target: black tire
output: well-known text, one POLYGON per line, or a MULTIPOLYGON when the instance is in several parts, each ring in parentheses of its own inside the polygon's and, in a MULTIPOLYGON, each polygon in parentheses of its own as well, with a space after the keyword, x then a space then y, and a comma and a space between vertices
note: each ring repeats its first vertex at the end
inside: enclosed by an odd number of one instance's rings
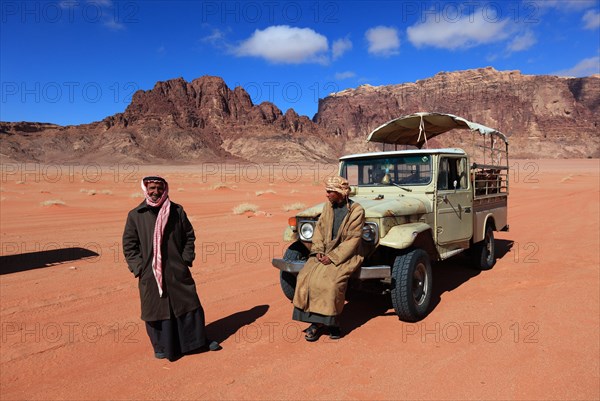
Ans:
POLYGON ((283 292, 286 297, 292 302, 294 297, 295 292, 296 282, 296 276, 288 272, 280 271, 280 285, 283 292))
POLYGON ((428 255, 423 249, 413 249, 396 257, 394 263, 392 273, 391 301, 396 313, 402 321, 409 322, 415 322, 424 318, 428 313, 432 292, 432 272, 430 260, 428 255))
MULTIPOLYGON (((295 292, 296 282, 296 275, 284 271, 280 271, 280 285, 283 292, 286 297, 291 301, 293 300, 295 292)), ((289 261, 306 260, 308 252, 305 247, 301 243, 295 242, 288 247, 284 254, 283 259, 289 261)))
POLYGON ((495 254, 495 241, 492 227, 488 225, 486 228, 484 240, 477 243, 472 246, 472 255, 473 267, 479 270, 489 270, 494 266, 496 261, 495 254))

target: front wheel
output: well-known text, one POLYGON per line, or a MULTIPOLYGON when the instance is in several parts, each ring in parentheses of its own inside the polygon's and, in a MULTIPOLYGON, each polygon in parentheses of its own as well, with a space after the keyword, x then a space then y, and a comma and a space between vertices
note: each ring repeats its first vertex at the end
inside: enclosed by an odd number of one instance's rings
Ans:
MULTIPOLYGON (((282 271, 280 273, 280 284, 282 291, 287 298, 292 302, 294 297, 297 278, 294 274, 288 272, 282 271)), ((308 252, 306 248, 299 242, 295 242, 286 250, 283 259, 287 261, 291 261, 306 260, 308 252)))
POLYGON ((295 292, 296 282, 296 276, 288 272, 282 271, 280 273, 280 284, 282 291, 287 298, 292 302, 294 297, 295 292))
POLYGON ((394 263, 392 273, 392 282, 391 297, 393 306, 401 321, 414 322, 421 320, 427 315, 431 298, 432 288, 432 274, 431 265, 428 254, 423 249, 414 249, 396 257, 394 263))
POLYGON ((472 250, 473 264, 476 269, 483 270, 489 270, 494 266, 496 261, 495 256, 495 241, 492 227, 488 225, 486 229, 484 240, 478 243, 473 245, 472 250))

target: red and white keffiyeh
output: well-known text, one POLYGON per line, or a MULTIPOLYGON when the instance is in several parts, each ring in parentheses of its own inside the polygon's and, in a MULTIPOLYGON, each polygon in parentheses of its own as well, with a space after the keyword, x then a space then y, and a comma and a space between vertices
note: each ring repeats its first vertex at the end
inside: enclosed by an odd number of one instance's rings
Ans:
POLYGON ((163 292, 162 287, 162 259, 161 250, 162 238, 169 216, 171 203, 168 197, 168 183, 160 176, 144 177, 141 182, 141 186, 144 194, 147 205, 154 207, 160 207, 154 229, 153 238, 153 250, 152 269, 158 286, 159 294, 162 297, 163 292), (164 184, 164 191, 160 199, 155 203, 148 194, 147 184, 152 182, 160 182, 164 184))

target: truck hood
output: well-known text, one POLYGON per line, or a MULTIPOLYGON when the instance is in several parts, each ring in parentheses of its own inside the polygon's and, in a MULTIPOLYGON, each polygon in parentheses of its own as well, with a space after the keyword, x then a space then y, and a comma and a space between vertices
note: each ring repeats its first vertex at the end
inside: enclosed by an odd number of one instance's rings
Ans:
MULTIPOLYGON (((367 198, 358 196, 351 199, 361 205, 365 210, 365 214, 367 218, 377 218, 397 216, 402 216, 420 214, 431 212, 430 208, 426 207, 426 203, 415 197, 405 196, 394 198, 377 200, 372 198, 367 198)), ((296 214, 299 217, 313 218, 321 214, 325 201, 296 214)))

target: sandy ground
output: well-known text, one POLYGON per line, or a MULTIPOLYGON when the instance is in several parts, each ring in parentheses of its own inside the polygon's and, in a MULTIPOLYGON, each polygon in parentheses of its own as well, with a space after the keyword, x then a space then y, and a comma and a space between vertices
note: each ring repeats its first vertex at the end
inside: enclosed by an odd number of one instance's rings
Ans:
POLYGON ((302 326, 290 320, 292 307, 280 291, 277 271, 270 264, 270 259, 283 253, 282 231, 293 212, 283 208, 299 202, 307 206, 325 200, 320 181, 334 170, 331 166, 265 165, 212 165, 152 168, 128 165, 49 166, 12 164, 2 166, 0 310, 1 324, 0 399, 124 399, 325 399, 596 400, 600 398, 599 275, 599 199, 600 165, 598 160, 512 161, 509 219, 511 232, 497 234, 500 259, 492 270, 478 273, 464 267, 461 258, 434 266, 433 310, 425 320, 415 324, 401 323, 385 301, 367 298, 349 301, 343 315, 344 339, 307 343, 301 335, 302 326), (210 336, 222 342, 222 351, 187 356, 174 363, 154 358, 139 313, 137 283, 124 264, 120 241, 127 211, 141 202, 139 179, 145 172, 162 172, 170 182, 171 198, 185 207, 198 233, 197 260, 192 270, 205 311, 210 336), (257 213, 234 214, 232 209, 245 202, 259 206, 257 213), (41 205, 58 200, 65 204, 41 205))

